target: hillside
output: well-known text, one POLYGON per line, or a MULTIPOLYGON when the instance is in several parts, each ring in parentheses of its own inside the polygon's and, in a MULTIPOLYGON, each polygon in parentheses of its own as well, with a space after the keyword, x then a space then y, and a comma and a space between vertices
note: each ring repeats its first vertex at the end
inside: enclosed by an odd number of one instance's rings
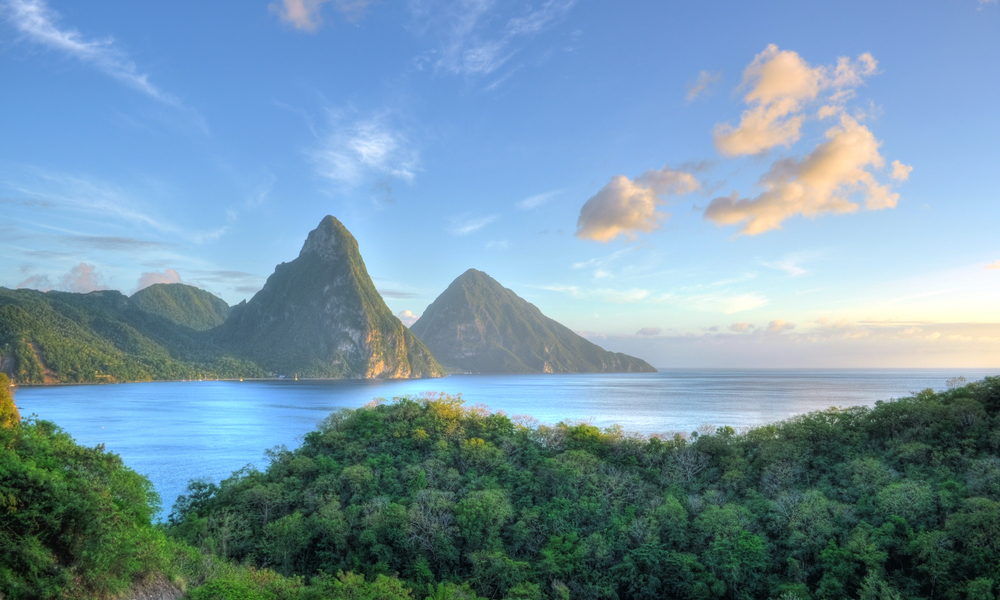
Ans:
POLYGON ((396 378, 441 376, 444 371, 424 345, 390 311, 372 282, 360 254, 357 241, 337 219, 327 215, 308 236, 297 259, 278 265, 261 290, 248 302, 234 307, 225 323, 213 332, 213 340, 234 352, 250 358, 274 373, 309 377, 396 378))
MULTIPOLYGON (((0 288, 0 369, 19 383, 64 383, 169 380, 215 377, 264 376, 264 371, 249 361, 215 348, 206 334, 140 308, 118 291, 103 291, 81 294, 0 288)), ((174 317, 183 320, 183 314, 174 317)))
POLYGON ((169 533, 203 548, 226 548, 225 556, 306 576, 320 572, 396 573, 417 591, 439 581, 470 585, 478 595, 493 599, 638 598, 811 599, 993 598, 1000 573, 1000 377, 940 393, 929 391, 869 408, 830 409, 739 433, 728 427, 700 427, 701 433, 643 437, 584 424, 547 426, 463 406, 460 399, 442 396, 336 411, 294 451, 275 449, 266 470, 244 469, 218 485, 198 483, 174 506, 169 533))
POLYGON ((176 283, 172 284, 155 284, 138 291, 129 298, 130 304, 150 314, 162 317, 173 323, 199 331, 207 330, 222 324, 228 315, 230 308, 225 301, 208 292, 189 285, 176 283))
POLYGON ((643 360, 620 353, 608 352, 541 313, 539 309, 521 298, 485 273, 470 268, 455 280, 425 311, 411 329, 427 346, 440 362, 452 371, 482 373, 530 373, 655 372, 654 368, 643 360))

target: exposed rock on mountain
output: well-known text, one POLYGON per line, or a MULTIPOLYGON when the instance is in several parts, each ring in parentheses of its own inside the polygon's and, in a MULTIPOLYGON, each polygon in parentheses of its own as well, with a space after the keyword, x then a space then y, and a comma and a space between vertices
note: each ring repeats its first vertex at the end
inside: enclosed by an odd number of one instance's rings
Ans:
POLYGON ((449 370, 464 372, 501 373, 649 372, 656 372, 654 368, 642 360, 625 354, 606 351, 541 313, 539 309, 518 296, 485 273, 470 268, 452 283, 425 311, 411 329, 449 370))
POLYGON ((298 257, 291 262, 278 265, 263 287, 250 301, 233 307, 226 322, 215 331, 214 338, 218 343, 252 359, 276 374, 321 377, 401 378, 442 376, 444 371, 424 345, 390 311, 372 283, 358 249, 357 241, 336 218, 327 215, 309 235, 298 257))

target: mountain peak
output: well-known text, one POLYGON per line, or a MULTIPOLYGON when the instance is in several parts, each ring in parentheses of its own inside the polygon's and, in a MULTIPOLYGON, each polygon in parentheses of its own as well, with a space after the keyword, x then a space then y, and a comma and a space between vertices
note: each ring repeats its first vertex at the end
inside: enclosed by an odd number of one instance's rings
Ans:
POLYGON ((341 257, 344 251, 349 248, 357 251, 358 245, 356 240, 353 236, 339 220, 331 215, 328 215, 322 219, 317 227, 309 233, 299 255, 300 257, 308 253, 315 253, 325 260, 332 260, 341 257))
POLYGON ((454 370, 468 372, 546 373, 601 372, 656 372, 646 361, 623 354, 606 351, 541 313, 538 308, 526 301, 482 271, 469 269, 457 278, 424 312, 411 329, 442 363, 454 370))

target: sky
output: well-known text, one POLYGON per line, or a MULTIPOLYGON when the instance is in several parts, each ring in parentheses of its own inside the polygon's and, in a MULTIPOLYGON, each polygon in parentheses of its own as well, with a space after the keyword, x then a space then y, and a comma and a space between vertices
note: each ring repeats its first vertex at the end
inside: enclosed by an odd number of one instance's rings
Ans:
POLYGON ((295 259, 307 234, 331 213, 355 235, 370 274, 391 310, 409 324, 468 267, 484 271, 550 316, 607 349, 635 354, 657 367, 1000 367, 1000 60, 1000 8, 997 1, 690 3, 535 0, 515 3, 490 0, 283 0, 146 3, 126 1, 0 0, 0 287, 82 292, 115 288, 127 294, 159 281, 200 286, 233 304, 251 298, 278 264, 295 259))

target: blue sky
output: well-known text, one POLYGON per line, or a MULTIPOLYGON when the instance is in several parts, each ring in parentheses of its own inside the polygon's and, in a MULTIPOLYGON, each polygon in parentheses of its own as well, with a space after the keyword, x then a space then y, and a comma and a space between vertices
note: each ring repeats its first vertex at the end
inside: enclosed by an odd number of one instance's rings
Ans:
POLYGON ((1000 7, 995 1, 778 3, 542 2, 310 0, 145 3, 0 0, 0 286, 81 291, 110 287, 129 293, 156 281, 180 281, 208 289, 233 304, 254 294, 278 262, 294 259, 306 235, 326 213, 339 217, 357 238, 369 270, 391 309, 409 322, 467 267, 481 268, 552 317, 607 348, 634 353, 657 366, 1000 367, 1000 244, 1000 167, 1000 7))

